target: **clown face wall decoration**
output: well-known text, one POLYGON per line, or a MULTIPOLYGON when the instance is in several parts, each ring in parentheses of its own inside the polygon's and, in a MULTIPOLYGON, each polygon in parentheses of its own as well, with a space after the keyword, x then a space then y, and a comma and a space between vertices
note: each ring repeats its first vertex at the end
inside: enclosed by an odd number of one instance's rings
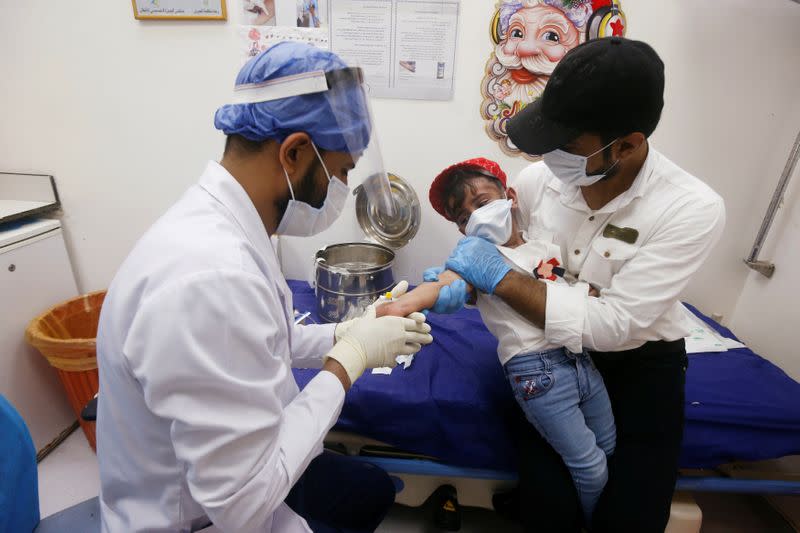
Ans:
POLYGON ((515 114, 540 96, 558 62, 572 49, 588 39, 617 35, 624 36, 627 23, 618 0, 499 0, 490 27, 494 48, 486 65, 486 72, 481 85, 482 99, 481 114, 485 121, 487 134, 496 141, 507 155, 518 155, 522 153, 506 138, 506 123, 515 114))

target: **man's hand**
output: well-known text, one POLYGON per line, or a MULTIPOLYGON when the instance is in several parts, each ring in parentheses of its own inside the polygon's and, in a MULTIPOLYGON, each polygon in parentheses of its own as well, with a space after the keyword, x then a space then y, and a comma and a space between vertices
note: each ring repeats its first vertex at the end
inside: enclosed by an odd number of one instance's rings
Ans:
MULTIPOLYGON (((388 316, 379 318, 365 317, 356 320, 328 353, 325 364, 331 359, 338 361, 344 369, 351 384, 359 378, 366 368, 387 367, 396 367, 395 356, 400 355, 411 355, 419 351, 422 345, 430 344, 433 340, 430 334, 431 327, 426 324, 424 314, 414 313, 407 318, 388 316)), ((348 387, 343 380, 343 387, 348 387)))
POLYGON ((496 246, 485 240, 477 237, 466 237, 461 240, 446 262, 445 268, 461 275, 470 285, 487 294, 493 294, 496 287, 511 269, 504 261, 496 246))
POLYGON ((433 267, 426 269, 423 273, 423 280, 426 282, 438 282, 440 274, 445 271, 445 267, 433 267))
MULTIPOLYGON (((375 318, 383 315, 376 311, 381 306, 389 301, 382 294, 376 301, 369 305, 360 317, 342 322, 337 325, 334 332, 335 338, 335 342, 338 342, 346 333, 355 322, 362 318, 375 318)), ((409 285, 406 280, 401 281, 390 291, 393 298, 398 298, 407 292, 409 285)))
MULTIPOLYGON (((466 283, 463 279, 457 279, 448 285, 441 288, 437 299, 430 311, 441 314, 450 314, 459 311, 467 301, 469 297, 469 289, 466 283)), ((423 276, 423 280, 427 282, 438 282, 440 274, 446 270, 442 267, 433 267, 424 271, 423 276)))

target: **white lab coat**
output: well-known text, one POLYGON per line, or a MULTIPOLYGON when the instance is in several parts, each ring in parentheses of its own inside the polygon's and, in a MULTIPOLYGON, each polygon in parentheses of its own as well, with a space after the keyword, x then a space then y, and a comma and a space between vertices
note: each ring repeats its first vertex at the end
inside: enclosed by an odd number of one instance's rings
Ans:
POLYGON ((113 280, 102 310, 98 335, 100 390, 97 436, 101 483, 101 515, 103 532, 132 532, 191 531, 213 521, 219 530, 235 532, 310 532, 306 522, 283 503, 287 493, 322 447, 322 438, 336 421, 344 400, 344 389, 333 373, 321 372, 300 392, 292 376, 291 366, 318 366, 334 341, 334 326, 294 326, 291 294, 261 220, 245 191, 221 165, 211 161, 202 177, 139 241, 113 280))

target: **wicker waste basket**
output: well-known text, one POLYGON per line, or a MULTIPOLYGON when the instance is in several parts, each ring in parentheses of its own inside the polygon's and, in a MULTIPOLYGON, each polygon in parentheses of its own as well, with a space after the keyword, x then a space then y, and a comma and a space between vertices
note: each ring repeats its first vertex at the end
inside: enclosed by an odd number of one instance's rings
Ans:
POLYGON ((96 355, 96 337, 100 312, 107 291, 100 291, 77 297, 52 307, 31 321, 26 330, 26 340, 42 354, 57 371, 60 379, 67 393, 69 401, 92 448, 95 449, 95 423, 82 420, 80 416, 82 410, 98 391, 99 386, 96 355))

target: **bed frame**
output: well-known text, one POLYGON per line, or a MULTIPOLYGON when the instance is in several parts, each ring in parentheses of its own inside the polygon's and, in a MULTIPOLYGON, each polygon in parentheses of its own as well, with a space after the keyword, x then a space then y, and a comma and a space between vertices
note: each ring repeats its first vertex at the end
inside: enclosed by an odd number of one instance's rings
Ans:
MULTIPOLYGON (((430 489, 445 484, 472 489, 489 490, 488 496, 473 497, 462 503, 491 509, 491 493, 512 487, 518 482, 517 472, 456 466, 440 462, 432 457, 403 452, 379 441, 339 431, 331 431, 325 441, 328 448, 351 456, 357 460, 375 465, 400 478, 409 489, 421 490, 421 494, 405 494, 402 489, 398 494, 398 502, 413 506, 421 504, 430 493, 430 489)), ((699 471, 683 470, 677 481, 676 491, 754 494, 759 495, 800 495, 800 480, 753 478, 744 479, 730 477, 723 471, 699 471)))

